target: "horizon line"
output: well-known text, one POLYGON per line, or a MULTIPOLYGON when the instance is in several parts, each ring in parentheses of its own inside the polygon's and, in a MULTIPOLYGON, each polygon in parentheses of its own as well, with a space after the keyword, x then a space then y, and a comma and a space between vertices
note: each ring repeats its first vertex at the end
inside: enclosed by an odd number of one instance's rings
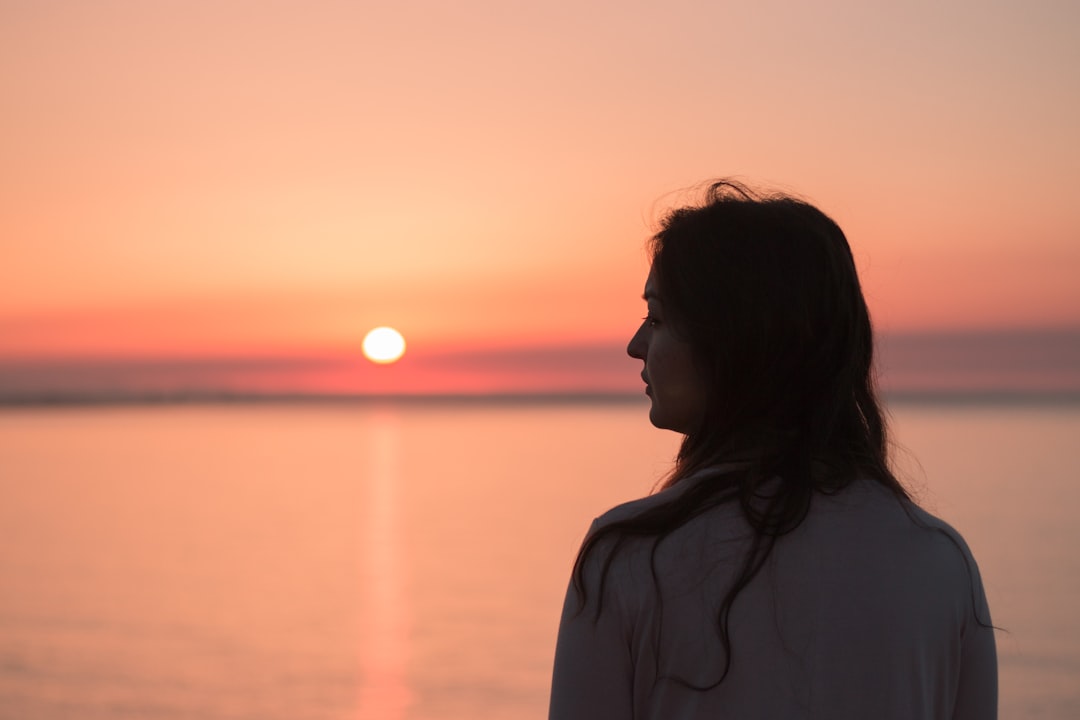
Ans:
MULTIPOLYGON (((407 405, 606 405, 647 404, 647 396, 642 392, 604 391, 551 391, 448 393, 340 393, 194 391, 190 392, 143 392, 0 394, 0 409, 82 407, 218 405, 375 405, 384 404, 407 405)), ((973 389, 928 389, 881 390, 879 397, 883 404, 922 405, 1080 405, 1080 389, 1063 390, 973 389)))

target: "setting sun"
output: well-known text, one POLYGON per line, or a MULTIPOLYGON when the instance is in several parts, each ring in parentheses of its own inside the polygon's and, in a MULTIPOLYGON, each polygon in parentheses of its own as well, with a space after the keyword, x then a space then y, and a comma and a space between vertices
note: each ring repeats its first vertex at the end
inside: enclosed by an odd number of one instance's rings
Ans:
POLYGON ((388 327, 377 327, 368 332, 363 341, 362 346, 364 356, 375 363, 384 364, 392 363, 401 358, 405 351, 405 341, 402 335, 395 329, 388 327))

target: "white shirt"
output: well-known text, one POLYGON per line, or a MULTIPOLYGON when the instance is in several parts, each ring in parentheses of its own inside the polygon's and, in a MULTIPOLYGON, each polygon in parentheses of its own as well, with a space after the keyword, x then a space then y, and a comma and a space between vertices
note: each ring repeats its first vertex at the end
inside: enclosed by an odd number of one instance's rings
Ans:
MULTIPOLYGON (((995 644, 989 614, 977 566, 962 538, 948 525, 912 504, 905 505, 874 481, 859 480, 835 496, 815 494, 808 516, 797 529, 779 539, 764 568, 734 601, 729 623, 732 651, 730 671, 720 686, 702 692, 657 676, 657 659, 662 673, 702 686, 716 682, 724 666, 716 612, 743 559, 751 531, 735 503, 712 509, 675 530, 655 551, 655 569, 660 595, 650 567, 651 539, 631 539, 622 546, 608 572, 602 613, 594 623, 601 567, 610 547, 605 538, 584 567, 590 605, 581 614, 573 585, 568 591, 558 637, 550 707, 550 720, 661 720, 781 718, 968 720, 996 718, 997 672, 995 644)), ((617 507, 597 519, 592 528, 636 514, 709 477, 695 477, 655 495, 617 507)))

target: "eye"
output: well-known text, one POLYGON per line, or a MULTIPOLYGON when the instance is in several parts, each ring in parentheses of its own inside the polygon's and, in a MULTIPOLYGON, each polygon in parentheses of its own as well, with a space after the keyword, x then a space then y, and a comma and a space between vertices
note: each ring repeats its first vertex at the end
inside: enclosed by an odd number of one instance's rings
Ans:
POLYGON ((650 327, 654 327, 659 324, 660 320, 655 316, 650 313, 643 318, 643 321, 650 327))

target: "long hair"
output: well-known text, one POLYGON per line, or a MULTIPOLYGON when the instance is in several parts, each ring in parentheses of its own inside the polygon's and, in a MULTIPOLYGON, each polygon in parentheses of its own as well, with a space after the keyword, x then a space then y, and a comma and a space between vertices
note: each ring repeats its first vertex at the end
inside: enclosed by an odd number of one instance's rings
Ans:
POLYGON ((686 433, 665 488, 718 464, 736 461, 738 469, 691 485, 672 499, 629 518, 601 526, 584 541, 572 574, 583 612, 588 603, 584 574, 586 559, 604 543, 595 614, 602 612, 605 578, 618 551, 631 538, 651 539, 654 582, 656 548, 668 535, 694 517, 723 503, 737 503, 754 534, 733 582, 717 610, 717 627, 725 658, 718 684, 726 677, 733 659, 729 628, 732 603, 763 567, 778 538, 801 525, 816 493, 837 493, 859 477, 878 482, 904 500, 908 495, 889 468, 887 429, 874 387, 872 327, 850 248, 839 226, 811 204, 783 194, 759 194, 732 180, 710 184, 701 203, 671 210, 650 243, 652 267, 667 322, 688 343, 706 384, 705 412, 697 426, 686 433))

